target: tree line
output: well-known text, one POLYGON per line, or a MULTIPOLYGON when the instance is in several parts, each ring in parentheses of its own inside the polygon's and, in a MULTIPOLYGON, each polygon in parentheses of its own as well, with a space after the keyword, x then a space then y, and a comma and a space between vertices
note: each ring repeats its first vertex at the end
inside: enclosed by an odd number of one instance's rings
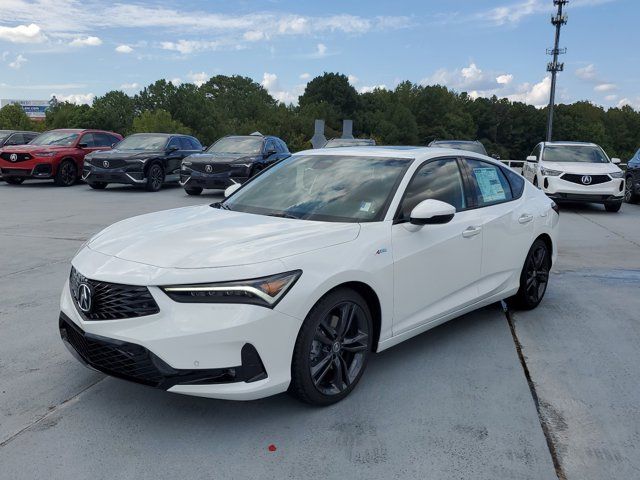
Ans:
MULTIPOLYGON (((324 73, 308 83, 296 106, 283 104, 274 99, 263 86, 247 77, 216 75, 200 86, 188 83, 177 85, 160 79, 132 97, 120 91, 111 91, 95 99, 91 106, 61 102, 49 108, 44 122, 32 123, 19 106, 9 105, 0 110, 0 129, 101 128, 126 135, 142 132, 171 132, 190 133, 206 145, 227 134, 246 134, 256 131, 281 137, 293 151, 310 148, 314 119, 325 118, 327 138, 340 136, 342 119, 354 119, 354 136, 374 138, 379 145, 425 145, 433 139, 458 139, 481 140, 488 152, 504 159, 524 159, 536 144, 544 139, 547 111, 527 104, 496 98, 472 98, 466 92, 459 93, 442 86, 423 86, 405 80, 393 90, 380 89, 360 94, 349 82, 347 76, 336 73, 324 73)), ((555 110, 554 139, 593 142, 600 144, 610 156, 628 160, 640 146, 640 113, 629 106, 604 109, 585 100, 569 104, 558 105, 555 110)))

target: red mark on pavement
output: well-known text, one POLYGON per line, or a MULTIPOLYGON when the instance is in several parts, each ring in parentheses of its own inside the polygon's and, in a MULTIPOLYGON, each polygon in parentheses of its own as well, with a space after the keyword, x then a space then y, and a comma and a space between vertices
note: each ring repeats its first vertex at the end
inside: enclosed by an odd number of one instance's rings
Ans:
POLYGON ((268 447, 268 449, 270 452, 274 452, 278 449, 277 448, 274 444, 270 444, 268 447))

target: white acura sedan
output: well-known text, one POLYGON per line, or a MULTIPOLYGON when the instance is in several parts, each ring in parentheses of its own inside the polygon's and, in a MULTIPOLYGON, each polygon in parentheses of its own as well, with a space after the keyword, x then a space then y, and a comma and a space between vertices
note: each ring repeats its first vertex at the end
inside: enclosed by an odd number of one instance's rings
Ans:
POLYGON ((250 400, 289 390, 301 400, 322 406, 345 398, 360 380, 370 356, 464 313, 506 298, 525 309, 535 308, 544 296, 557 247, 558 214, 554 202, 516 173, 484 155, 456 150, 432 148, 351 147, 300 152, 270 167, 217 204, 183 208, 135 217, 115 224, 93 237, 73 259, 70 277, 62 292, 59 325, 62 339, 76 357, 90 367, 110 375, 178 393, 225 399, 250 400))

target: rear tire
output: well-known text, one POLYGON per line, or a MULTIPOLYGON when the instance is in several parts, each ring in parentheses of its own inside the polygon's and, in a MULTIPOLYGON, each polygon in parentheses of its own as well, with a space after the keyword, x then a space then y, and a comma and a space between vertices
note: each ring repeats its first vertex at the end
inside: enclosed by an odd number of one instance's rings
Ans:
POLYGON ((524 310, 531 310, 537 307, 545 295, 548 284, 549 274, 551 266, 551 253, 546 243, 542 239, 537 239, 531 247, 528 253, 523 266, 520 277, 520 287, 516 295, 508 299, 508 303, 512 306, 524 310))
POLYGON ((65 160, 58 166, 56 174, 54 178, 54 183, 58 186, 64 187, 68 187, 74 185, 78 179, 78 171, 77 166, 75 162, 71 160, 65 160))
POLYGON ((624 201, 628 203, 636 203, 638 200, 638 196, 635 191, 632 176, 627 176, 625 184, 625 192, 624 201))
POLYGON ((92 189, 101 190, 105 189, 108 185, 108 183, 102 182, 92 182, 94 183, 89 183, 89 185, 92 189))
POLYGON ((371 354, 373 334, 372 319, 367 303, 357 292, 347 288, 341 288, 330 293, 318 301, 308 314, 301 328, 294 348, 289 393, 306 403, 318 406, 326 406, 342 400, 353 390, 363 374, 371 354))
POLYGON ((203 188, 199 187, 190 187, 184 189, 187 194, 189 195, 196 196, 201 194, 203 190, 203 188))
POLYGON ((605 210, 608 212, 614 213, 619 211, 620 210, 622 205, 622 201, 617 201, 619 202, 615 202, 605 203, 605 210))
POLYGON ((147 177, 145 187, 147 191, 154 192, 158 191, 161 189, 164 182, 165 175, 164 174, 164 170, 160 164, 154 162, 149 168, 147 172, 147 177))
POLYGON ((19 185, 23 183, 24 181, 24 179, 22 178, 10 177, 3 177, 3 178, 6 182, 7 183, 11 185, 19 185))

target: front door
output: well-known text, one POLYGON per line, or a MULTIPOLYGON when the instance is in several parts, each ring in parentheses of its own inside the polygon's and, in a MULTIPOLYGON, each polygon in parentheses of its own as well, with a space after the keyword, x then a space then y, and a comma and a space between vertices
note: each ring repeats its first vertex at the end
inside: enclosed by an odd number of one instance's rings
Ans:
POLYGON ((475 302, 478 292, 477 285, 480 275, 483 236, 481 226, 477 224, 474 210, 467 210, 468 202, 458 162, 455 158, 429 160, 417 170, 406 190, 392 229, 392 238, 394 262, 394 335, 400 334, 475 302), (429 198, 444 201, 456 207, 457 213, 449 223, 438 225, 426 225, 418 229, 409 223, 410 211, 420 202, 429 198))

